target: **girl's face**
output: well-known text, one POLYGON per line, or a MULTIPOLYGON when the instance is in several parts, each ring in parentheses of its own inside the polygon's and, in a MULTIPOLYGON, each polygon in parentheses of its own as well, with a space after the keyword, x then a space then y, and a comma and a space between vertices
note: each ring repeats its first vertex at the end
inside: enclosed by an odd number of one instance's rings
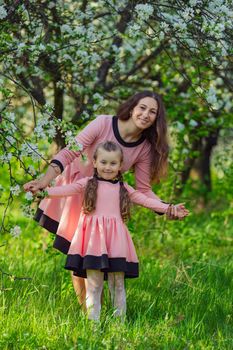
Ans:
POLYGON ((150 127, 154 122, 157 116, 158 108, 158 104, 156 100, 154 98, 150 97, 146 97, 139 100, 139 101, 132 111, 131 118, 137 128, 143 131, 144 130, 150 127))
POLYGON ((121 168, 122 158, 120 151, 107 151, 102 148, 99 148, 97 152, 97 157, 93 161, 94 168, 98 169, 97 170, 98 175, 102 178, 106 180, 111 180, 117 177, 118 173, 119 172, 121 168))

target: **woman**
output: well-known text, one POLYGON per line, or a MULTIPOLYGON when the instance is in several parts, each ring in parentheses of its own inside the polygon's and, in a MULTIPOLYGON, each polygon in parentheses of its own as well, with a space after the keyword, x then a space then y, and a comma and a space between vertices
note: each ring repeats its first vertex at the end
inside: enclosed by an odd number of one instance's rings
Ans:
MULTIPOLYGON (((166 173, 168 152, 167 131, 165 112, 161 97, 159 95, 149 91, 143 91, 135 94, 120 106, 115 117, 104 115, 99 116, 80 132, 75 140, 84 147, 82 152, 86 154, 88 159, 92 159, 95 148, 100 143, 107 140, 118 143, 123 148, 124 160, 122 168, 122 173, 134 167, 136 182, 136 188, 143 193, 152 198, 159 198, 152 192, 150 182, 157 181, 166 173)), ((68 251, 78 221, 82 203, 81 194, 66 198, 62 198, 44 199, 41 203, 35 218, 39 224, 51 232, 56 233, 56 237, 54 243, 55 248, 66 254, 68 251)), ((53 159, 45 175, 40 179, 28 182, 24 185, 24 189, 34 193, 48 186, 51 181, 59 175, 56 182, 57 186, 71 183, 79 179, 93 174, 93 166, 91 162, 84 162, 80 156, 80 152, 71 151, 67 148, 63 148, 53 159)), ((75 276, 72 276, 75 290, 81 304, 85 303, 85 287, 83 279, 75 276)), ((169 218, 178 218, 175 207, 169 218)))

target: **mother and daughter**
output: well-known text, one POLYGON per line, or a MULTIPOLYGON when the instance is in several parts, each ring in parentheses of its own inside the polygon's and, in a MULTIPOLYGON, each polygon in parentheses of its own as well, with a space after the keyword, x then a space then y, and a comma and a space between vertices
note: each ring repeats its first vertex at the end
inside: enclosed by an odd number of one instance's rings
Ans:
POLYGON ((66 268, 73 271, 72 275, 74 287, 80 303, 86 306, 89 319, 99 320, 101 304, 101 296, 104 278, 108 280, 109 287, 116 315, 124 317, 126 309, 126 302, 124 284, 124 278, 138 277, 138 261, 132 240, 124 222, 129 216, 129 209, 131 201, 151 209, 160 214, 166 214, 169 219, 181 219, 188 215, 188 211, 183 204, 172 205, 164 203, 152 192, 150 182, 159 180, 166 172, 168 151, 166 123, 164 109, 160 96, 152 92, 145 91, 134 95, 121 105, 115 117, 103 115, 95 119, 78 135, 76 139, 89 159, 88 163, 81 160, 80 153, 65 148, 56 155, 50 165, 46 174, 38 180, 31 181, 24 185, 25 190, 35 193, 46 187, 49 196, 42 201, 36 215, 36 219, 40 225, 57 234, 53 246, 67 255, 66 268), (137 191, 123 182, 121 173, 134 168, 137 191), (52 179, 63 172, 56 180, 56 187, 47 188, 52 179))

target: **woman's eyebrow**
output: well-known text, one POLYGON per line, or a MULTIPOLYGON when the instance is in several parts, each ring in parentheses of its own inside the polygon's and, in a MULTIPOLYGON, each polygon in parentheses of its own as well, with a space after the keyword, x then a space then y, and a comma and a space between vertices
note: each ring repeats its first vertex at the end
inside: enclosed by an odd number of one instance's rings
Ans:
MULTIPOLYGON (((146 107, 148 106, 142 103, 139 104, 145 107, 146 107)), ((158 110, 154 107, 151 107, 153 108, 149 108, 151 109, 158 110)))

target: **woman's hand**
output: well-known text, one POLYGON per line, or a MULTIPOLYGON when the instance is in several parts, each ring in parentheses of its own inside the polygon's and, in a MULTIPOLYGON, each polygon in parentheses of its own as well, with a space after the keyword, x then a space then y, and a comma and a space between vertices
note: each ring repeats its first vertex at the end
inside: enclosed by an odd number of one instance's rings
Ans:
POLYGON ((25 184, 23 187, 25 191, 29 191, 33 193, 34 194, 43 189, 49 186, 50 182, 58 176, 61 172, 59 166, 55 164, 50 164, 46 173, 47 174, 44 174, 42 178, 31 181, 25 184))
POLYGON ((38 179, 31 181, 25 184, 24 185, 23 187, 26 192, 29 191, 33 193, 34 194, 41 190, 45 188, 49 185, 45 179, 38 179))
POLYGON ((166 213, 167 218, 171 220, 181 219, 179 220, 181 220, 188 215, 189 215, 189 211, 185 208, 184 203, 179 203, 181 204, 171 205, 170 205, 166 213))

